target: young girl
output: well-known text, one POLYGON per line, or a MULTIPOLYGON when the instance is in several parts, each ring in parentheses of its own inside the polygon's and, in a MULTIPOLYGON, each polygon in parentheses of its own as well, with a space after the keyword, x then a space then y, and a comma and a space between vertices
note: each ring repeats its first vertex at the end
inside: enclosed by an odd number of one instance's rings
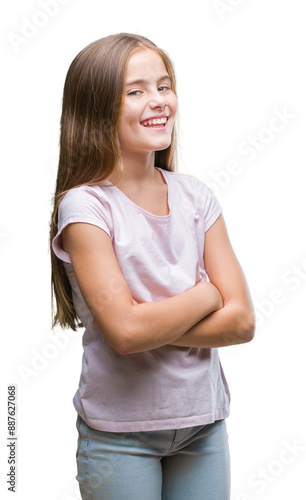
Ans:
POLYGON ((175 171, 175 120, 177 101, 174 70, 168 56, 147 38, 123 33, 104 38, 89 45, 72 61, 65 83, 61 124, 60 156, 54 207, 51 225, 52 280, 57 306, 54 323, 74 329, 84 324, 82 369, 79 386, 74 398, 79 436, 77 452, 78 478, 82 499, 147 500, 228 500, 230 496, 230 463, 225 420, 229 413, 230 395, 218 356, 218 347, 248 342, 254 335, 254 314, 248 288, 242 271, 230 244, 219 203, 209 189, 195 177, 175 171))

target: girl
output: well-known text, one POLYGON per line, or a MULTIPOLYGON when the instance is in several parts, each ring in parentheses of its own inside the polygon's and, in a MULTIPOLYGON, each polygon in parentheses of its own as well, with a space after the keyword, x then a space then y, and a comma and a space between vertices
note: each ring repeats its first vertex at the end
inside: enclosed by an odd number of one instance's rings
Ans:
POLYGON ((147 38, 123 33, 98 40, 81 51, 71 64, 65 82, 61 123, 60 156, 54 206, 51 225, 52 280, 57 306, 54 323, 74 329, 84 324, 82 369, 79 386, 74 398, 79 436, 77 452, 78 478, 82 499, 147 500, 228 500, 230 495, 230 463, 225 420, 229 413, 230 395, 218 356, 218 347, 247 342, 253 338, 254 330, 253 308, 245 278, 230 244, 219 203, 209 189, 195 177, 175 171, 175 120, 177 100, 174 70, 168 56, 147 38))

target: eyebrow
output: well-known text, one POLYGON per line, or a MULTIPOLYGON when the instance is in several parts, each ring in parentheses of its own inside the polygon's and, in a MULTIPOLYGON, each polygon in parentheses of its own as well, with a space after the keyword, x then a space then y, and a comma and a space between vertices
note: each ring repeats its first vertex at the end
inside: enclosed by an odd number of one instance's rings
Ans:
MULTIPOLYGON (((137 79, 130 82, 127 82, 126 85, 127 86, 138 84, 141 84, 148 83, 148 80, 142 79, 137 79)), ((171 77, 167 74, 166 74, 162 76, 157 80, 157 83, 159 83, 164 80, 167 79, 171 81, 171 77)))

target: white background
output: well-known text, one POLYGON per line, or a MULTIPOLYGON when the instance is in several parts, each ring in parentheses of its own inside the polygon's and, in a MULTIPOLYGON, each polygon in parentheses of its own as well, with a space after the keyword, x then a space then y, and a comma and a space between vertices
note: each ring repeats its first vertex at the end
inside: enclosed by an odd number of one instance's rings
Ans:
POLYGON ((258 325, 255 339, 247 345, 220 349, 220 356, 232 394, 231 415, 227 421, 232 461, 232 500, 305 500, 306 435, 305 430, 305 312, 306 252, 305 229, 305 124, 306 120, 305 79, 305 19, 302 0, 243 0, 205 1, 129 2, 87 0, 53 1, 53 14, 40 15, 47 0, 17 0, 6 3, 3 26, 2 91, 1 212, 0 221, 1 297, 1 337, 5 347, 1 350, 0 497, 39 500, 74 500, 79 498, 76 476, 75 452, 77 436, 75 427, 76 413, 71 403, 79 380, 81 356, 81 335, 58 329, 51 333, 50 276, 48 237, 52 195, 55 183, 62 91, 67 70, 74 56, 90 42, 107 35, 123 31, 144 34, 167 51, 174 61, 177 73, 180 111, 181 149, 180 171, 193 174, 213 188, 222 206, 232 243, 247 277, 257 311, 258 325), (6 392, 10 382, 18 385, 18 493, 7 492, 6 477, 8 466, 6 392), (249 145, 256 137, 258 149, 249 145), (279 113, 284 120, 274 118, 279 113), (236 171, 230 171, 234 161, 236 171))

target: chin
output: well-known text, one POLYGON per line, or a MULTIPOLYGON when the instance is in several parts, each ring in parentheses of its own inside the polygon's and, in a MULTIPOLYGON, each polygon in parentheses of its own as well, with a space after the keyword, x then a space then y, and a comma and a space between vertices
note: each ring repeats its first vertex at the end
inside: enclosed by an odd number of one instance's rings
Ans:
POLYGON ((167 146, 161 147, 155 150, 156 152, 160 151, 164 151, 165 150, 169 147, 171 143, 170 142, 167 146))
POLYGON ((170 140, 160 142, 154 149, 156 151, 161 151, 167 149, 171 144, 171 139, 168 139, 170 140))

